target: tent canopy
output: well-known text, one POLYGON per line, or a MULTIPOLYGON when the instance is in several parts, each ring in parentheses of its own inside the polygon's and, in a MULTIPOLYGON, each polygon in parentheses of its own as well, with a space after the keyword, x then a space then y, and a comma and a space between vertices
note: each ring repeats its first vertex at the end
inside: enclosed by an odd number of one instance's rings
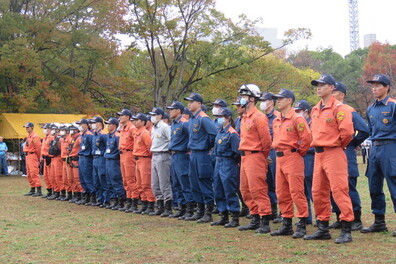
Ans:
POLYGON ((34 130, 40 138, 45 137, 41 128, 40 130, 40 126, 45 123, 52 123, 56 122, 61 123, 72 123, 81 119, 82 118, 88 118, 87 115, 60 114, 35 114, 13 113, 2 113, 0 116, 0 135, 5 139, 24 139, 27 135, 26 129, 23 126, 28 122, 32 122, 35 126, 34 130))

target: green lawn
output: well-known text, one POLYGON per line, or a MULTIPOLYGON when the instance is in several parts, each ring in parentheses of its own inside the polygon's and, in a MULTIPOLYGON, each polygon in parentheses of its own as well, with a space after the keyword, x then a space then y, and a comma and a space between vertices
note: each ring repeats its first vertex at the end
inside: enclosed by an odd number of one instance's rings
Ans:
MULTIPOLYGON (((253 232, 242 232, 232 229, 176 220, 130 214, 108 210, 25 196, 21 195, 29 190, 27 180, 23 177, 0 177, 0 263, 168 263, 276 263, 283 262, 320 263, 396 263, 396 239, 390 233, 367 234, 353 233, 353 243, 345 245, 337 245, 333 242, 340 231, 332 231, 333 240, 316 242, 292 239, 288 237, 272 237, 268 235, 257 235, 253 232)), ((363 203, 363 221, 366 226, 374 221, 369 208, 370 203, 366 176, 360 176, 358 185, 363 203)), ((388 207, 387 224, 392 233, 396 225, 396 217, 392 210, 389 193, 386 189, 388 207)), ((271 228, 275 230, 280 224, 272 224, 271 228)), ((313 232, 315 228, 310 226, 308 232, 313 232)), ((242 224, 248 223, 248 219, 243 219, 242 224)))

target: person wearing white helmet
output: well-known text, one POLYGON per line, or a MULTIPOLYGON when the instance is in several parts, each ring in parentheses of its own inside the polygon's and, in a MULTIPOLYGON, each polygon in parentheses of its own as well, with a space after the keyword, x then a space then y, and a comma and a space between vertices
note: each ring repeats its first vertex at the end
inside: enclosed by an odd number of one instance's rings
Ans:
POLYGON ((242 117, 239 149, 241 153, 240 184, 240 188, 244 202, 248 206, 252 216, 252 221, 247 225, 238 227, 240 231, 249 230, 256 230, 257 233, 270 233, 269 221, 272 215, 271 204, 268 194, 268 186, 266 182, 266 176, 268 167, 267 158, 269 154, 271 143, 271 138, 269 130, 268 119, 265 115, 257 109, 256 105, 261 95, 259 87, 253 83, 240 86, 239 93, 241 97, 240 103, 246 110, 242 117))

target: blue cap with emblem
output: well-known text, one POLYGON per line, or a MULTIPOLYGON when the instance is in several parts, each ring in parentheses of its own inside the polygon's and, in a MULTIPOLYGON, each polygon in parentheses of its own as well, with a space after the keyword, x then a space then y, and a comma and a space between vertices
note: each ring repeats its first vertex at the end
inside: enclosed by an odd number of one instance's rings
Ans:
POLYGON ((191 101, 196 101, 202 103, 203 103, 203 99, 201 95, 198 93, 191 93, 189 96, 184 98, 184 100, 191 101))
POLYGON ((334 91, 338 91, 344 93, 346 96, 346 86, 341 82, 336 82, 336 84, 334 90, 334 91))
POLYGON ((275 98, 272 93, 268 92, 263 92, 259 99, 260 101, 267 100, 276 100, 276 96, 275 98))
POLYGON ((305 100, 300 100, 296 102, 294 106, 294 109, 297 110, 305 110, 303 111, 308 110, 308 111, 310 110, 310 106, 308 102, 305 100))
POLYGON ((336 85, 336 81, 332 75, 328 74, 322 74, 319 79, 311 81, 311 85, 318 86, 318 84, 323 84, 336 85))
POLYGON ((34 124, 30 122, 28 122, 22 127, 26 127, 24 128, 29 127, 34 128, 34 124))
POLYGON ((151 112, 148 112, 148 114, 153 116, 156 115, 160 115, 164 116, 164 110, 162 108, 158 107, 154 107, 151 112))
POLYGON ((168 109, 181 109, 179 110, 184 111, 184 106, 181 102, 177 101, 173 101, 171 105, 166 107, 168 109))
POLYGON ((211 103, 214 105, 218 105, 222 107, 226 107, 229 105, 222 99, 217 99, 213 102, 211 103))
POLYGON ((389 76, 384 74, 376 74, 372 79, 368 80, 367 79, 367 83, 380 83, 384 85, 385 86, 387 86, 391 84, 389 76))
POLYGON ((294 103, 295 98, 294 94, 291 90, 287 89, 281 89, 279 93, 278 94, 274 94, 273 97, 278 98, 291 98, 293 101, 294 103))
POLYGON ((88 126, 89 122, 88 119, 86 119, 82 118, 81 120, 76 122, 76 124, 87 124, 88 126))
POLYGON ((183 114, 189 115, 191 118, 192 114, 191 111, 186 107, 185 107, 183 111, 183 114))
POLYGON ((222 107, 217 114, 214 114, 214 116, 232 116, 233 114, 231 110, 230 109, 226 107, 222 107))
POLYGON ((146 115, 142 113, 138 113, 137 115, 132 116, 133 121, 134 120, 137 120, 148 121, 148 119, 146 115))
POLYGON ((103 123, 103 119, 102 118, 98 116, 94 116, 93 118, 88 121, 91 123, 103 123))
POLYGON ((123 109, 119 112, 117 112, 117 115, 123 116, 127 116, 132 117, 132 112, 128 109, 123 109))
POLYGON ((103 123, 108 124, 113 124, 117 126, 118 126, 119 122, 117 118, 113 117, 111 117, 106 121, 103 123))

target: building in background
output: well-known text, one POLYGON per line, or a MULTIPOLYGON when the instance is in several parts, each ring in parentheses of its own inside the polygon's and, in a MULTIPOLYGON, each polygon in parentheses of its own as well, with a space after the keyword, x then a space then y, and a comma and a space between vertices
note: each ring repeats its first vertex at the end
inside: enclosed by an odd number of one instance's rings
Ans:
POLYGON ((278 29, 276 28, 257 28, 257 31, 259 34, 261 36, 267 41, 271 43, 271 47, 275 49, 281 47, 283 43, 283 41, 277 37, 278 33, 278 29))
POLYGON ((366 48, 370 46, 370 45, 376 41, 377 41, 376 36, 376 34, 365 34, 364 37, 364 47, 366 48))

